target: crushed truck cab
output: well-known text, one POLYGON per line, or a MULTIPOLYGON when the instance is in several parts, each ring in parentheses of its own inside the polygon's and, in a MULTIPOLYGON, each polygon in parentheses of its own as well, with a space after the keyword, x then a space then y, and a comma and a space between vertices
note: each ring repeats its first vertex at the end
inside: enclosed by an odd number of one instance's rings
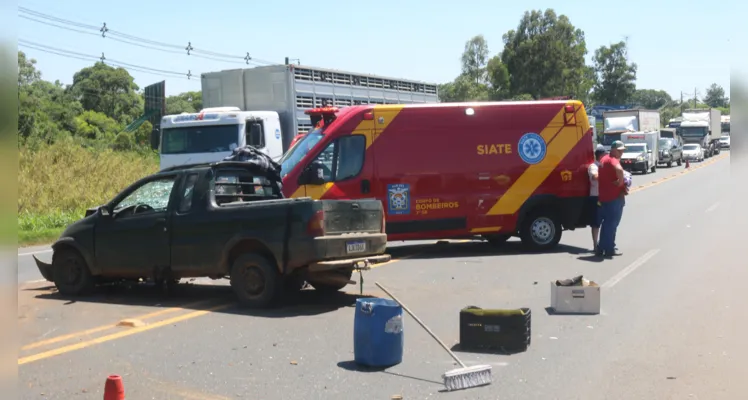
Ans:
POLYGON ((544 101, 351 106, 342 109, 330 108, 308 110, 316 127, 281 158, 284 193, 289 197, 311 197, 317 199, 356 199, 373 198, 381 201, 386 212, 386 230, 389 240, 420 240, 481 235, 491 242, 500 243, 512 236, 518 236, 531 248, 541 250, 553 247, 559 243, 562 230, 586 226, 584 209, 589 192, 588 165, 593 162, 592 132, 583 103, 574 100, 560 101, 544 101))

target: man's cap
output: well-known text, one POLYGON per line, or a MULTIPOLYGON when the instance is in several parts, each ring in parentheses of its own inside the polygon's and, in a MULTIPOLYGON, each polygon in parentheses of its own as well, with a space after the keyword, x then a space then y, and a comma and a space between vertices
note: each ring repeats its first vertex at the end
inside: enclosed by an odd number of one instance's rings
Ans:
POLYGON ((596 154, 605 153, 607 152, 605 148, 602 144, 598 144, 596 147, 595 152, 596 154))
POLYGON ((615 141, 614 141, 611 147, 613 149, 620 150, 624 150, 625 148, 625 146, 623 142, 619 140, 615 141))

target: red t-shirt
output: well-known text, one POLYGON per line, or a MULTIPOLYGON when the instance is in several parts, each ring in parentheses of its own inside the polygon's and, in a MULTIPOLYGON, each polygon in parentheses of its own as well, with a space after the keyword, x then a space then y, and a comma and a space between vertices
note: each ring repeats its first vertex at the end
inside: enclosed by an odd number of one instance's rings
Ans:
POLYGON ((599 196, 598 198, 600 202, 606 202, 614 200, 619 197, 624 189, 623 183, 616 185, 615 182, 618 178, 616 171, 616 167, 620 165, 619 160, 606 154, 600 161, 599 176, 599 196))

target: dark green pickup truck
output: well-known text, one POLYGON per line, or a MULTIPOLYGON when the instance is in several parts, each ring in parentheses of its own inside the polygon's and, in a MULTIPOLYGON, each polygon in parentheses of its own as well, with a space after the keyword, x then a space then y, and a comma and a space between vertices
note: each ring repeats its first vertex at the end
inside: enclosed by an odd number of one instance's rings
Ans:
POLYGON ((99 283, 147 280, 169 285, 182 278, 197 277, 228 278, 241 303, 254 307, 268 307, 287 290, 300 290, 306 281, 317 290, 338 290, 350 284, 353 271, 375 263, 387 261, 384 213, 379 200, 313 200, 309 198, 284 199, 278 184, 247 163, 230 161, 210 164, 186 166, 163 171, 140 180, 124 190, 105 205, 89 210, 84 218, 70 225, 53 245, 53 261, 49 265, 34 258, 43 277, 53 282, 62 294, 73 295, 83 294, 99 283))

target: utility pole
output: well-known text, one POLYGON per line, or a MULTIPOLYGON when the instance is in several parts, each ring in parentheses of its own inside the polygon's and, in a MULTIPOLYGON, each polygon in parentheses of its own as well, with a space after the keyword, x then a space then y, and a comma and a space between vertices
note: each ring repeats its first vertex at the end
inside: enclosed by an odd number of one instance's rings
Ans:
POLYGON ((697 88, 695 88, 694 91, 693 108, 697 108, 697 88))

